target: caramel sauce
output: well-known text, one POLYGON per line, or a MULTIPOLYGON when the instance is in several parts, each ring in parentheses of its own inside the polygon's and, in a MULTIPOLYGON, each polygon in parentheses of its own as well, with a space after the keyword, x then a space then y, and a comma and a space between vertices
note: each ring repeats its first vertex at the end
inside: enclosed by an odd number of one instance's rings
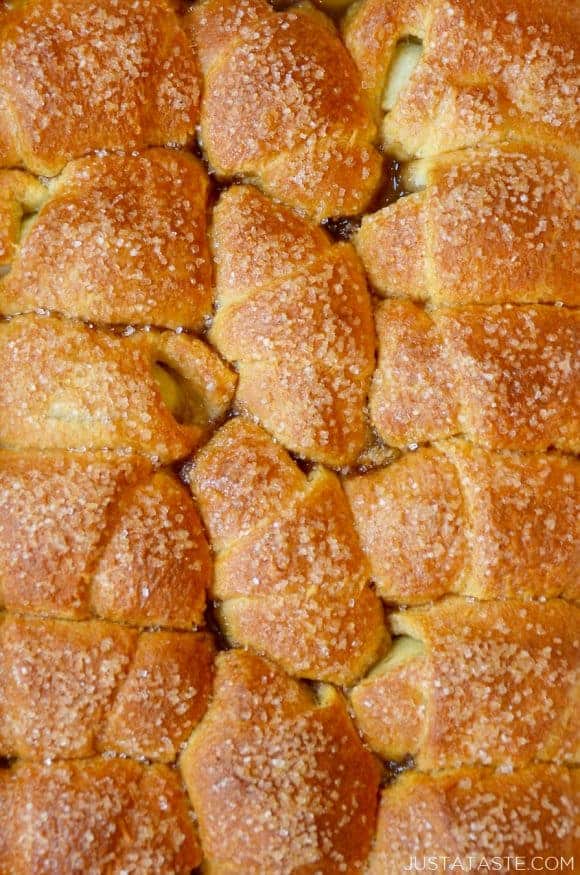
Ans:
POLYGON ((338 241, 348 241, 360 227, 363 215, 368 215, 378 211, 395 202, 409 193, 402 186, 400 170, 400 162, 388 155, 383 156, 383 171, 381 179, 381 183, 374 196, 362 215, 333 217, 324 221, 322 225, 333 238, 338 241))
POLYGON ((392 783, 397 779, 399 775, 406 771, 411 770, 415 768, 415 762, 413 756, 409 754, 400 761, 388 760, 383 763, 384 769, 381 785, 386 786, 392 783))

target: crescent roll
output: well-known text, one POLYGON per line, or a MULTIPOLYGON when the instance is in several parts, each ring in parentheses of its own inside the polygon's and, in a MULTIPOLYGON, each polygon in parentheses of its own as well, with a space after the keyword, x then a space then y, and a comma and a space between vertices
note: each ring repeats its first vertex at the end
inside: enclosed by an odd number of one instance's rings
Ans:
POLYGON ((294 681, 267 661, 245 652, 233 651, 218 655, 214 697, 203 722, 196 728, 180 761, 181 771, 199 821, 201 842, 209 871, 227 875, 243 872, 249 875, 276 875, 293 872, 330 875, 359 872, 367 856, 374 828, 380 770, 378 764, 363 746, 350 721, 342 697, 331 687, 322 686, 316 691, 294 681))
POLYGON ((132 872, 142 875, 188 875, 201 861, 201 853, 186 795, 175 771, 164 765, 145 765, 121 759, 97 759, 51 764, 18 763, 10 768, 0 770, 0 875, 38 875, 43 872, 70 875, 104 873, 115 875, 132 872))
POLYGON ((578 153, 579 116, 577 107, 578 83, 577 47, 580 39, 580 20, 575 3, 565 4, 552 0, 489 0, 485 3, 469 0, 361 0, 347 16, 344 31, 346 43, 359 68, 365 90, 382 125, 381 137, 384 147, 401 158, 424 157, 484 142, 515 140, 548 145, 578 153))
POLYGON ((414 193, 365 218, 354 242, 372 283, 381 294, 432 302, 435 306, 513 302, 560 302, 570 305, 580 305, 580 232, 576 218, 578 207, 578 163, 560 153, 521 144, 458 152, 410 163, 403 172, 403 186, 414 193))
POLYGON ((195 57, 171 0, 34 0, 13 5, 0 19, 0 166, 24 166, 34 173, 53 177, 70 159, 98 150, 133 150, 150 145, 185 144, 192 139, 199 116, 200 87, 195 57))
POLYGON ((164 762, 174 761, 180 748, 204 712, 212 683, 213 647, 210 636, 202 633, 144 632, 101 621, 75 622, 0 614, 0 756, 33 759, 53 758, 78 759, 105 752, 164 762))
POLYGON ((533 598, 561 596, 580 601, 580 530, 580 462, 573 457, 550 454, 523 454, 490 452, 458 440, 407 454, 387 467, 347 479, 344 484, 363 549, 370 562, 373 579, 381 596, 388 602, 420 604, 453 592, 479 598, 533 598))
POLYGON ((7 448, 51 448, 131 449, 167 462, 187 455, 200 441, 213 421, 224 416, 234 391, 235 377, 202 341, 182 334, 150 332, 132 332, 127 336, 52 317, 31 315, 0 322, 0 446, 7 448))
POLYGON ((187 490, 168 471, 155 471, 145 458, 101 453, 38 452, 5 452, 0 452, 0 607, 11 611, 79 619, 101 617, 138 626, 162 626, 187 629, 203 623, 206 591, 211 579, 212 563, 201 520, 187 490))
POLYGON ((216 555, 212 595, 220 600, 219 617, 229 641, 256 649, 277 661, 291 674, 338 683, 353 682, 375 660, 384 642, 385 631, 380 600, 366 585, 369 572, 359 546, 347 501, 335 475, 318 466, 307 477, 280 447, 255 425, 239 418, 230 420, 197 455, 188 475, 216 555))
POLYGON ((465 765, 521 765, 534 760, 576 764, 580 753, 580 729, 576 718, 580 701, 580 608, 559 600, 540 602, 497 601, 475 602, 452 597, 432 607, 411 609, 390 616, 392 629, 397 638, 388 656, 352 691, 352 703, 358 725, 372 748, 389 760, 398 760, 411 753, 420 771, 437 770, 465 765))
POLYGON ((460 434, 488 448, 539 452, 551 447, 573 452, 580 451, 580 381, 579 376, 580 314, 576 311, 547 306, 508 306, 451 308, 427 312, 409 302, 389 301, 381 304, 376 312, 379 358, 370 393, 370 412, 375 427, 385 442, 398 447, 427 442, 460 434))
POLYGON ((536 858, 534 865, 541 869, 575 855, 580 849, 576 816, 580 803, 580 784, 578 771, 555 766, 534 765, 515 772, 504 772, 481 768, 466 768, 433 776, 410 771, 383 791, 378 818, 377 833, 366 872, 370 875, 399 875, 414 857, 419 867, 425 857, 447 857, 460 871, 482 871, 512 861, 519 857, 521 866, 531 865, 532 858, 536 858), (548 863, 551 856, 555 863, 548 863))
MULTIPOLYGON (((212 311, 211 264, 206 235, 207 177, 199 161, 185 152, 165 149, 152 149, 142 154, 94 156, 73 162, 44 189, 43 203, 36 216, 30 216, 20 237, 8 275, 0 283, 0 312, 13 314, 42 308, 99 323, 128 323, 200 329, 212 311)), ((31 177, 25 190, 30 201, 37 191, 31 177)), ((13 184, 12 200, 21 203, 19 188, 13 184)), ((0 217, 4 208, 0 180, 0 217)))
POLYGON ((310 214, 317 222, 332 216, 359 214, 369 202, 379 182, 382 160, 372 144, 376 132, 364 98, 357 69, 330 21, 308 3, 277 13, 266 0, 205 0, 194 5, 187 18, 192 38, 197 47, 204 80, 201 127, 201 139, 210 164, 221 178, 241 177, 255 182, 266 192, 310 214))
POLYGON ((209 337, 225 358, 236 363, 239 379, 236 401, 241 409, 257 419, 290 450, 334 468, 355 460, 366 441, 365 402, 374 365, 374 332, 371 307, 364 274, 352 247, 345 243, 332 243, 326 233, 285 207, 277 205, 250 186, 235 186, 223 195, 214 213, 213 244, 216 264, 217 312, 209 337))

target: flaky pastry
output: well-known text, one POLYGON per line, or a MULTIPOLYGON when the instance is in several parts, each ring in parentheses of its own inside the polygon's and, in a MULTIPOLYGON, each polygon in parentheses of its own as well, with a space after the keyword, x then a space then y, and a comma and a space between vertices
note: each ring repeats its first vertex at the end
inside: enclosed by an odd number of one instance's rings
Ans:
POLYGON ((174 761, 180 748, 204 712, 211 685, 213 650, 211 639, 203 633, 161 632, 143 632, 102 621, 74 622, 0 614, 0 756, 28 759, 58 758, 63 759, 82 758, 105 752, 164 762, 174 761))
POLYGON ((353 691, 351 698, 358 725, 373 748, 387 759, 402 759, 410 753, 421 771, 432 771, 464 765, 522 765, 534 760, 576 764, 580 753, 580 732, 576 717, 580 680, 580 608, 558 600, 541 602, 499 601, 477 602, 451 598, 433 606, 391 614, 391 628, 396 637, 392 650, 353 691))
POLYGON ((363 746, 350 721, 342 697, 331 687, 321 687, 316 694, 287 676, 269 662, 251 654, 235 651, 218 656, 214 698, 202 723, 194 733, 180 760, 180 768, 198 817, 202 846, 210 870, 227 875, 278 875, 282 872, 319 873, 355 872, 362 867, 369 849, 375 814, 380 766, 363 746))
POLYGON ((260 420, 283 444, 303 456, 335 467, 355 460, 367 438, 364 406, 374 365, 374 335, 371 308, 364 275, 351 245, 344 243, 333 244, 324 232, 283 206, 276 205, 251 186, 235 187, 223 195, 215 211, 212 241, 216 264, 217 310, 209 336, 226 359, 235 362, 240 376, 235 401, 241 409, 260 420))
POLYGON ((487 448, 529 451, 540 451, 551 447, 574 452, 580 451, 580 386, 579 373, 580 316, 579 311, 546 306, 505 306, 438 309, 428 312, 409 302, 389 301, 381 304, 376 312, 379 358, 371 389, 369 403, 372 420, 381 437, 388 443, 400 447, 432 441, 461 434, 487 448))
MULTIPOLYGON (((66 315, 101 323, 118 323, 201 329, 212 312, 212 270, 206 235, 207 177, 199 161, 185 152, 165 149, 151 149, 141 154, 96 156, 71 162, 59 176, 47 183, 38 214, 31 215, 38 184, 31 175, 24 181, 19 171, 5 171, 7 199, 12 198, 13 208, 27 209, 26 222, 18 238, 8 273, 0 283, 0 312, 9 315, 41 309, 53 310, 66 315)), ((0 214, 10 211, 10 203, 4 205, 0 188, 0 214)))
POLYGON ((381 158, 372 144, 375 128, 362 93, 358 71, 330 22, 309 4, 300 4, 284 12, 274 12, 267 0, 203 0, 192 7, 188 17, 192 38, 197 47, 204 80, 201 125, 201 137, 211 166, 224 178, 241 177, 254 181, 267 192, 321 220, 330 216, 359 214, 369 202, 380 180, 381 158))
POLYGON ((140 626, 156 626, 187 629, 203 623, 206 591, 212 575, 212 561, 200 517, 185 487, 168 470, 155 471, 149 461, 141 456, 110 453, 53 451, 1 451, 0 456, 0 606, 9 611, 76 619, 99 617, 140 626))
POLYGON ((0 322, 0 368, 3 378, 0 384, 0 446, 11 449, 56 448, 128 449, 169 462, 184 456, 200 443, 211 422, 225 415, 234 390, 235 378, 209 347, 197 339, 168 332, 132 332, 126 336, 53 317, 31 315, 0 322))
POLYGON ((421 604, 453 592, 479 598, 546 598, 560 596, 573 600, 580 599, 579 577, 580 461, 560 454, 523 454, 487 451, 459 439, 406 454, 389 466, 346 479, 344 485, 362 545, 371 563, 371 574, 381 596, 388 602, 421 604))
POLYGON ((15 5, 0 17, 0 166, 23 166, 38 174, 53 176, 70 160, 96 150, 130 150, 152 145, 190 143, 199 117, 200 86, 196 59, 171 0, 33 0, 15 5))
POLYGON ((315 468, 307 478, 280 447, 259 428, 243 419, 229 421, 198 454, 188 476, 216 554, 212 595, 220 600, 219 615, 225 634, 232 642, 250 646, 278 661, 290 674, 340 683, 353 682, 375 659, 386 642, 381 605, 375 594, 367 587, 368 568, 359 546, 348 506, 337 477, 323 468, 315 468))

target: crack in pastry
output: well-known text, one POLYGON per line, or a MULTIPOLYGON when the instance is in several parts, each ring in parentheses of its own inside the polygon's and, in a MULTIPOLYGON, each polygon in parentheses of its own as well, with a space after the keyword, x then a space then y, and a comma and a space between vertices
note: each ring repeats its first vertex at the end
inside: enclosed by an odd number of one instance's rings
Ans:
POLYGON ((388 759, 400 759, 411 753, 419 770, 428 771, 467 765, 521 765, 534 760, 575 764, 580 753, 580 734, 576 718, 580 689, 580 608, 556 599, 544 603, 511 601, 474 602, 452 597, 432 607, 414 608, 390 616, 393 633, 400 636, 389 655, 351 691, 351 701, 358 726, 373 749, 388 759))
POLYGON ((580 305, 580 233, 576 220, 578 197, 578 163, 560 153, 520 144, 459 152, 411 163, 403 172, 404 189, 417 192, 364 219, 354 242, 373 286, 383 295, 411 298, 439 305, 556 302, 572 305, 580 305))
POLYGON ((0 170, 0 283, 2 275, 7 272, 17 250, 27 218, 38 211, 48 196, 47 190, 38 180, 26 173, 16 170, 0 170))
POLYGON ((576 311, 550 306, 509 306, 449 308, 425 312, 410 302, 388 301, 381 304, 376 312, 379 358, 370 393, 370 410, 373 423, 382 439, 395 446, 402 447, 461 434, 487 448, 538 451, 552 447, 573 452, 580 450, 580 382, 578 378, 580 314, 576 311))
POLYGON ((302 456, 336 467, 354 461, 366 441, 365 402, 374 365, 374 333, 371 308, 365 278, 351 245, 332 242, 325 232, 247 186, 236 186, 223 195, 214 213, 212 241, 216 264, 217 311, 209 337, 227 360, 235 362, 240 375, 236 399, 238 407, 257 419, 288 448, 302 456))
POLYGON ((536 2, 525 0, 442 0, 364 0, 348 11, 343 27, 346 44, 360 70, 364 89, 382 126, 381 137, 384 148, 401 159, 428 156, 481 143, 517 140, 559 147, 576 155, 578 151, 578 122, 577 101, 579 86, 576 50, 580 36, 580 21, 575 4, 563 4, 555 0, 536 2))
MULTIPOLYGON (((212 270, 206 235, 207 177, 200 163, 191 155, 173 150, 152 149, 139 155, 94 156, 73 162, 43 190, 43 205, 11 259, 11 269, 0 285, 0 311, 10 315, 42 308, 99 323, 151 324, 200 330, 212 311, 212 270)), ((29 188, 34 196, 39 183, 15 171, 5 171, 6 182, 30 179, 29 188)), ((7 193, 18 206, 19 189, 13 183, 7 193)), ((10 201, 3 203, 0 181, 0 215, 11 209, 10 201)))
POLYGON ((537 866, 544 865, 548 858, 560 861, 576 853, 578 846, 576 814, 580 803, 580 784, 578 771, 555 766, 534 765, 515 772, 477 768, 467 768, 430 777, 416 772, 406 774, 393 785, 383 791, 379 812, 376 838, 368 863, 367 875, 399 875, 414 856, 420 865, 426 856, 462 860, 461 871, 486 870, 493 858, 504 860, 519 858, 529 863, 535 857, 537 866))
POLYGON ((212 639, 205 633, 143 632, 102 621, 73 622, 0 614, 0 756, 28 759, 79 759, 106 752, 171 763, 204 713, 211 687, 214 655, 212 639))
POLYGON ((202 723, 198 726, 180 760, 180 768, 199 820, 200 835, 209 872, 255 875, 278 875, 282 872, 319 873, 358 873, 366 859, 374 827, 380 770, 377 763, 361 743, 349 719, 342 697, 331 687, 319 687, 316 696, 307 687, 292 680, 267 661, 249 653, 236 651, 218 656, 214 698, 202 723))
POLYGON ((37 174, 52 176, 59 172, 70 159, 98 150, 134 150, 148 145, 185 144, 192 140, 199 115, 200 90, 196 59, 171 0, 32 0, 6 12, 0 19, 0 166, 22 165, 37 174))
POLYGON ((344 484, 362 546, 370 562, 372 577, 381 596, 388 602, 420 604, 454 593, 480 598, 536 598, 562 596, 571 600, 580 600, 578 522, 580 518, 580 461, 556 454, 522 454, 489 452, 457 439, 407 454, 384 469, 345 479, 344 484))
POLYGON ((126 336, 51 317, 31 315, 19 317, 0 323, 0 367, 3 377, 0 386, 0 446, 11 449, 41 448, 131 449, 167 462, 183 457, 199 444, 213 422, 225 416, 234 391, 235 377, 202 341, 182 334, 150 332, 134 332, 126 336), (161 382, 155 364, 163 366, 164 376, 161 382))
POLYGON ((312 215, 318 222, 331 216, 359 214, 368 204, 379 182, 382 160, 372 144, 376 132, 362 94, 358 72, 331 23, 308 3, 277 14, 265 0, 206 0, 195 5, 188 16, 192 38, 197 47, 204 78, 201 137, 210 165, 221 178, 242 177, 259 185, 264 191, 312 215))
POLYGON ((211 580, 212 562, 201 521, 187 490, 168 471, 155 471, 150 462, 142 457, 100 453, 42 452, 5 452, 0 452, 0 607, 16 612, 40 614, 75 619, 97 617, 142 626, 162 626, 187 629, 202 624, 207 588, 211 580))
POLYGON ((212 595, 220 600, 219 617, 229 641, 251 647, 275 659, 291 674, 339 683, 353 682, 373 663, 386 643, 382 608, 376 595, 367 587, 368 569, 359 546, 348 505, 336 475, 318 467, 307 478, 282 449, 254 424, 235 418, 222 427, 194 460, 188 476, 216 554, 212 595))
POLYGON ((141 875, 191 875, 191 870, 201 862, 201 852, 186 795, 176 772, 164 765, 145 765, 126 760, 96 758, 79 762, 48 764, 19 763, 7 770, 0 770, 0 874, 5 875, 37 875, 41 873, 110 873, 137 872, 141 875))

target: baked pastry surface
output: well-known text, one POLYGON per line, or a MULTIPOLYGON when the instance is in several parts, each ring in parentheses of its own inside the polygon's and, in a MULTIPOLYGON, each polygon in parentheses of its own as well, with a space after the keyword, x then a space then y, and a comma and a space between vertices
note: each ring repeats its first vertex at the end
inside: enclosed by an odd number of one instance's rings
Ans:
POLYGON ((286 208, 274 204, 254 188, 235 186, 223 195, 215 211, 212 240, 216 264, 216 312, 209 337, 226 359, 236 362, 239 378, 235 400, 240 409, 257 418, 290 449, 306 457, 335 467, 355 460, 366 440, 365 403, 374 364, 374 335, 372 315, 364 274, 349 243, 332 244, 324 232, 286 208))
POLYGON ((218 656, 214 696, 204 722, 193 735, 180 761, 181 772, 199 818, 200 833, 210 868, 227 874, 242 871, 252 875, 274 875, 281 872, 328 873, 361 869, 369 849, 375 814, 380 768, 362 744, 349 719, 344 702, 333 687, 320 687, 317 695, 259 657, 246 653, 232 652, 218 656))
POLYGON ((203 624, 207 590, 212 574, 212 558, 199 515, 184 486, 166 470, 158 471, 142 456, 110 453, 75 453, 64 451, 4 451, 0 455, 0 606, 9 611, 73 619, 104 618, 134 625, 189 629, 203 624))
POLYGON ((580 302, 580 232, 575 218, 578 200, 578 163, 557 151, 517 143, 450 153, 407 164, 401 178, 406 191, 414 192, 364 219, 354 241, 374 288, 388 297, 408 297, 438 305, 556 302, 577 306, 580 302))
POLYGON ((28 759, 58 758, 63 759, 83 758, 105 752, 112 752, 150 761, 171 762, 204 712, 211 685, 213 650, 211 639, 203 633, 143 632, 100 621, 78 622, 0 615, 0 756, 28 759))
POLYGON ((545 306, 512 306, 444 308, 428 312, 410 302, 386 301, 376 311, 379 358, 370 393, 369 406, 373 423, 384 441, 399 447, 460 435, 491 449, 538 451, 553 447, 572 452, 580 450, 580 390, 578 349, 580 345, 580 317, 578 311, 545 306))
POLYGON ((323 468, 315 468, 307 478, 279 445, 275 444, 259 427, 237 418, 226 424, 200 452, 188 475, 216 555, 211 596, 220 600, 218 616, 230 642, 250 646, 276 660, 292 675, 341 683, 351 683, 365 671, 387 643, 381 605, 376 595, 366 586, 370 574, 358 543, 349 508, 336 476, 323 468))
POLYGON ((202 855, 188 803, 177 774, 165 765, 147 765, 124 759, 95 758, 70 762, 40 763, 18 763, 11 768, 0 770, 0 872, 12 875, 29 875, 40 872, 109 872, 117 874, 132 869, 146 875, 188 875, 201 861, 202 855))
POLYGON ((0 323, 0 367, 3 377, 0 387, 0 446, 11 449, 52 448, 131 449, 167 462, 185 456, 200 442, 210 422, 225 415, 235 384, 235 377, 206 345, 197 339, 173 333, 133 332, 125 336, 52 317, 29 315, 0 323))
POLYGON ((362 0, 350 9, 343 27, 346 43, 358 65, 365 89, 378 119, 382 119, 382 142, 387 149, 401 157, 423 157, 481 143, 515 140, 554 146, 577 154, 579 119, 575 100, 578 88, 577 45, 580 22, 576 3, 562 4, 555 0, 490 0, 483 5, 477 0, 362 0), (418 48, 401 63, 400 55, 411 42, 418 48))
POLYGON ((395 638, 393 649, 352 692, 351 699, 358 722, 370 744, 387 759, 401 759, 411 753, 421 771, 431 771, 471 764, 520 766, 534 760, 574 764, 578 761, 580 737, 576 714, 580 683, 579 608, 559 600, 543 602, 497 601, 475 603, 452 597, 435 605, 392 614, 389 621, 395 638))
POLYGON ((556 454, 527 454, 489 451, 459 439, 407 454, 390 465, 345 480, 344 487, 351 506, 361 543, 370 561, 373 580, 385 601, 406 604, 421 604, 452 593, 481 598, 548 598, 560 596, 577 601, 580 595, 578 575, 579 562, 578 523, 580 516, 580 463, 573 457, 556 454))
POLYGON ((579 595, 578 158, 580 9, 577 2, 508 0, 0 0, 0 875, 394 875, 459 857, 467 870, 497 868, 491 857, 553 858, 572 871, 580 858, 578 775, 580 615, 579 595))
POLYGON ((2 11, 0 30, 0 166, 23 165, 35 173, 53 177, 71 159, 96 150, 127 150, 170 143, 184 145, 192 140, 199 115, 200 85, 196 60, 171 0, 73 0, 33 0, 2 11))
POLYGON ((536 858, 536 866, 548 857, 568 859, 578 853, 577 818, 580 788, 577 771, 555 766, 534 765, 517 772, 501 772, 488 769, 466 768, 431 777, 420 773, 409 773, 383 792, 379 813, 376 843, 371 854, 367 871, 372 875, 393 875, 400 872, 412 856, 418 858, 444 856, 460 860, 463 866, 485 867, 491 858, 518 857, 529 860, 536 858))
MULTIPOLYGON (((151 149, 141 154, 94 156, 70 163, 63 172, 46 186, 39 214, 30 215, 13 257, 9 273, 0 284, 0 311, 7 315, 41 309, 55 310, 65 315, 101 323, 147 325, 201 329, 212 310, 212 270, 206 234, 207 176, 199 161, 183 151, 151 149)), ((9 173, 21 180, 21 173, 6 171, 8 196, 30 210, 38 183, 29 176, 24 197, 16 180, 10 185, 9 173)))
POLYGON ((366 207, 380 181, 381 159, 373 144, 375 128, 362 93, 360 80, 353 62, 329 21, 309 4, 297 5, 287 11, 275 12, 266 0, 201 0, 189 13, 189 27, 197 48, 204 81, 200 132, 210 163, 222 178, 242 177, 256 182, 267 192, 321 220, 333 216, 359 214, 366 207))

